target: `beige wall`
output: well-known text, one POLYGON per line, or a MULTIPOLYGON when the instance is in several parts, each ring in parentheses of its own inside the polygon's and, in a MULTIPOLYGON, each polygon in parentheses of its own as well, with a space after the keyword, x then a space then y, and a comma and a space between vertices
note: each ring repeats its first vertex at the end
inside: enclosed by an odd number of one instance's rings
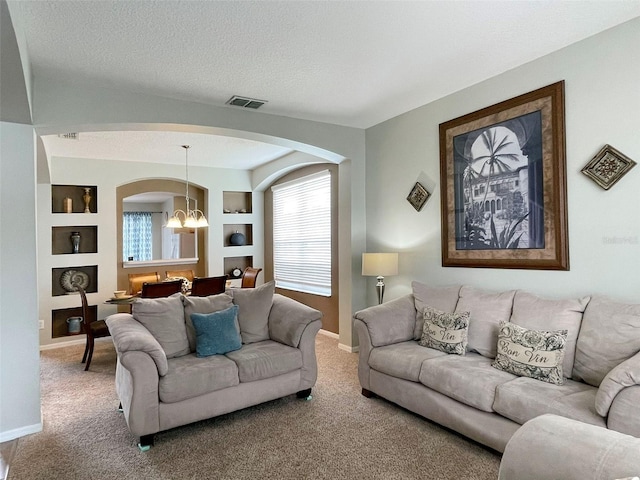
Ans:
MULTIPOLYGON (((290 297, 323 312, 322 328, 333 333, 339 334, 339 289, 338 266, 338 166, 331 164, 320 164, 299 169, 279 179, 274 185, 292 180, 324 170, 329 170, 331 174, 332 208, 332 296, 326 297, 283 289, 277 289, 277 293, 290 297)), ((265 281, 273 280, 274 276, 273 261, 273 199, 272 190, 267 188, 264 195, 264 226, 265 236, 264 240, 265 250, 265 281)))

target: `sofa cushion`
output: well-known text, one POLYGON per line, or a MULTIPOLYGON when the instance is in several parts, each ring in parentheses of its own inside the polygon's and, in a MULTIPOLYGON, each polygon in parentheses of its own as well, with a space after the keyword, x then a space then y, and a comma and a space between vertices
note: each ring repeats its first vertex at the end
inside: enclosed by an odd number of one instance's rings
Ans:
POLYGON ((566 342, 567 330, 547 331, 528 329, 509 322, 503 322, 500 326, 498 339, 497 354, 492 366, 500 370, 546 382, 561 385, 564 381, 563 370, 564 350, 566 342))
POLYGON ((447 355, 441 351, 422 347, 416 342, 412 340, 404 342, 375 348, 371 351, 369 358, 369 366, 373 369, 389 375, 395 377, 415 382, 419 382, 419 375, 424 361, 433 358, 445 356, 447 355))
POLYGON ((628 304, 619 302, 604 296, 594 296, 590 301, 584 313, 580 332, 578 336, 574 367, 574 378, 595 386, 599 386, 605 376, 615 367, 640 351, 640 304, 628 304))
POLYGON ((233 303, 239 306, 238 319, 243 343, 246 344, 263 341, 269 339, 268 322, 269 314, 272 306, 275 289, 275 282, 271 281, 256 288, 239 288, 226 290, 233 296, 233 303))
POLYGON ((464 285, 460 290, 460 297, 455 309, 456 313, 469 311, 470 315, 467 349, 490 358, 495 358, 498 330, 501 321, 509 321, 511 314, 515 290, 496 293, 464 285))
POLYGON ((278 343, 270 340, 263 341, 245 345, 239 350, 226 354, 227 357, 235 362, 238 368, 238 374, 241 382, 249 382, 273 377, 302 368, 302 355, 299 349, 278 343))
POLYGON ((231 307, 224 310, 207 314, 193 313, 191 317, 196 333, 196 357, 205 357, 218 354, 223 354, 240 349, 242 345, 237 317, 238 307, 236 304, 231 307))
POLYGON ((194 353, 168 360, 168 373, 159 380, 159 397, 161 402, 172 403, 202 395, 206 393, 234 386, 239 384, 238 371, 236 364, 225 356, 217 355, 204 358, 197 358, 194 353))
POLYGON ((191 318, 191 313, 197 313, 206 314, 227 309, 233 305, 232 297, 224 293, 205 297, 199 297, 183 296, 182 299, 184 307, 184 315, 188 341, 191 353, 196 351, 196 335, 191 318))
POLYGON ((168 297, 158 298, 139 298, 132 305, 132 314, 135 319, 146 327, 162 347, 168 358, 178 357, 190 353, 183 312, 183 307, 181 299, 181 294, 177 293, 168 297))
POLYGON ((543 298, 521 291, 517 291, 514 300, 511 322, 529 329, 544 330, 567 330, 564 358, 563 371, 564 376, 571 378, 574 362, 576 346, 576 342, 580 329, 583 313, 590 298, 552 300, 543 298))
POLYGON ((496 387, 515 378, 512 374, 499 371, 491 367, 491 360, 478 354, 470 353, 465 356, 449 355, 427 360, 423 363, 419 377, 419 381, 424 385, 438 392, 472 407, 487 412, 492 412, 496 387))
POLYGON ((469 312, 455 313, 446 313, 428 306, 424 306, 424 318, 423 333, 419 345, 431 348, 450 354, 464 355, 466 352, 468 328, 469 324, 469 312))
POLYGON ((460 286, 436 287, 431 287, 419 282, 412 281, 412 288, 416 313, 416 322, 414 330, 414 340, 420 340, 423 330, 423 317, 424 307, 427 305, 447 313, 453 313, 456 307, 458 301, 460 286))
POLYGON ((584 422, 605 427, 607 422, 595 412, 595 404, 596 388, 585 384, 567 379, 563 385, 555 385, 541 382, 525 377, 520 377, 497 387, 496 398, 493 408, 499 414, 514 421, 520 425, 533 418, 546 413, 552 413, 584 422))

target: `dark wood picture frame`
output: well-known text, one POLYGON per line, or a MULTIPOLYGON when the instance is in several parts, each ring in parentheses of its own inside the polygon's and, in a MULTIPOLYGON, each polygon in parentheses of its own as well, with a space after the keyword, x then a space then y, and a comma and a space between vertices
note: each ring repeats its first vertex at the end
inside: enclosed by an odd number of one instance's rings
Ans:
POLYGON ((566 183, 564 104, 564 81, 553 84, 440 124, 441 201, 442 215, 442 266, 529 269, 569 270, 566 183))
POLYGON ((417 212, 420 212, 430 196, 430 194, 423 185, 418 182, 416 182, 412 189, 407 197, 407 201, 412 205, 417 212))

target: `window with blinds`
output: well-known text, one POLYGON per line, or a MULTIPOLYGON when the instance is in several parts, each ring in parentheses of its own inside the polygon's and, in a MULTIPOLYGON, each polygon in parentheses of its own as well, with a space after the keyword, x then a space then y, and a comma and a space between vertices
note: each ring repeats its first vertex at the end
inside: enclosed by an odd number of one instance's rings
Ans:
POLYGON ((271 187, 273 194, 273 227, 274 273, 276 287, 324 296, 331 296, 331 177, 329 171, 324 171, 271 187))

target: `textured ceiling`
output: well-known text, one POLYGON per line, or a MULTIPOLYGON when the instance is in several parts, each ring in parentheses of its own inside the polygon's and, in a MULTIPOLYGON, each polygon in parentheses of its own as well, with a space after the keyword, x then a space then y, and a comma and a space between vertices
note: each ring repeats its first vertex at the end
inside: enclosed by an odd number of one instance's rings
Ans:
POLYGON ((222 1, 164 0, 39 1, 7 0, 15 26, 26 38, 34 75, 55 77, 218 105, 222 105, 234 94, 268 100, 261 112, 365 128, 452 93, 640 15, 640 0, 434 1, 222 1))

